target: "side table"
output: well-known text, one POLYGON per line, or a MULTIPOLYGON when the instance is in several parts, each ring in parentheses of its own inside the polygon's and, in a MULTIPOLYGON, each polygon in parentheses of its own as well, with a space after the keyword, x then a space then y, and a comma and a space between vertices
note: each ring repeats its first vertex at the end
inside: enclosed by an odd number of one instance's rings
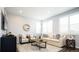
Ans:
POLYGON ((73 38, 72 40, 66 39, 66 47, 69 48, 75 49, 75 40, 73 38))

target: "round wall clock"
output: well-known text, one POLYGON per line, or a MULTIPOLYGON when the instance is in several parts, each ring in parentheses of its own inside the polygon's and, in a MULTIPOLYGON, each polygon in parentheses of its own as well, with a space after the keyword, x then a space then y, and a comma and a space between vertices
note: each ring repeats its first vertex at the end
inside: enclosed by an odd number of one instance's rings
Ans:
POLYGON ((24 31, 28 31, 30 29, 30 25, 26 24, 24 24, 23 27, 24 31))

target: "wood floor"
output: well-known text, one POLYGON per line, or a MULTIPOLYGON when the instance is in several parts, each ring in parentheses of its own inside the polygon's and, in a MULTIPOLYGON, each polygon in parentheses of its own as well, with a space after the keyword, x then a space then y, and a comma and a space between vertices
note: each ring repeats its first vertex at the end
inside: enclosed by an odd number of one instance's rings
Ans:
POLYGON ((63 49, 58 52, 79 52, 79 49, 74 49, 63 47, 63 49))

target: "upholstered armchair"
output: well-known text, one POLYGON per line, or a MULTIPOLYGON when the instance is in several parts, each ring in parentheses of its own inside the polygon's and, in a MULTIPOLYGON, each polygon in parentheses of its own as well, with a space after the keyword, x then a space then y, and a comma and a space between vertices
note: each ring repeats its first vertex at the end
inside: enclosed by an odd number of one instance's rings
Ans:
POLYGON ((29 41, 29 40, 26 35, 21 35, 20 33, 19 38, 19 43, 22 44, 30 42, 29 41))

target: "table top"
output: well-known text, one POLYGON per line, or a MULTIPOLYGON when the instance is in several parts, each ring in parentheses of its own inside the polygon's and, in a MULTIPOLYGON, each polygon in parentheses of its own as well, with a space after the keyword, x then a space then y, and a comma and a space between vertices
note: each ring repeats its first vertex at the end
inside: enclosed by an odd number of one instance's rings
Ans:
POLYGON ((47 42, 42 40, 42 39, 34 39, 33 41, 40 43, 44 43, 47 42))

